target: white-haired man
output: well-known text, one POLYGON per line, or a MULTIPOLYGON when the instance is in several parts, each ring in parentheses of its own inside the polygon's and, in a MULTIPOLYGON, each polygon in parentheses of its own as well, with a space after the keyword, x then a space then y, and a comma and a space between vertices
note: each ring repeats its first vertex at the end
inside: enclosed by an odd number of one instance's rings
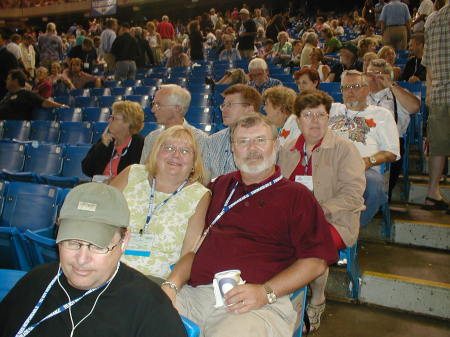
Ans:
POLYGON ((202 151, 205 145, 205 141, 207 134, 191 125, 184 119, 184 117, 190 105, 191 97, 189 91, 175 84, 162 85, 156 93, 152 105, 152 111, 154 114, 158 123, 164 127, 151 132, 146 136, 140 162, 141 164, 145 164, 148 156, 158 136, 163 130, 176 125, 184 125, 190 127, 196 138, 202 151))
POLYGON ((400 155, 399 144, 399 137, 396 123, 392 112, 385 108, 366 104, 369 91, 367 80, 364 74, 355 70, 349 70, 342 73, 341 84, 341 89, 343 96, 344 104, 338 103, 333 103, 330 113, 329 126, 332 130, 354 142, 364 161, 366 168, 366 187, 364 195, 366 210, 361 213, 361 226, 366 226, 372 219, 383 203, 387 201, 387 196, 384 190, 384 180, 380 172, 379 165, 388 162, 393 162, 399 159, 400 155))
POLYGON ((250 81, 246 84, 256 89, 261 94, 267 89, 278 85, 282 85, 282 82, 280 80, 269 77, 269 73, 268 66, 265 60, 261 58, 256 58, 249 62, 248 68, 250 81))
POLYGON ((47 24, 46 33, 39 36, 38 41, 38 50, 40 58, 40 65, 50 69, 50 65, 55 61, 60 61, 63 56, 63 46, 61 38, 57 34, 56 29, 56 25, 51 22, 47 24))
POLYGON ((145 337, 143 336, 185 337, 186 333, 178 314, 162 291, 151 281, 134 269, 120 262, 121 257, 125 250, 130 236, 127 230, 129 223, 129 212, 127 203, 121 192, 114 187, 99 183, 90 183, 76 186, 67 196, 60 212, 58 234, 56 240, 59 250, 59 261, 40 265, 24 276, 3 300, 0 304, 0 336, 116 336, 145 337))

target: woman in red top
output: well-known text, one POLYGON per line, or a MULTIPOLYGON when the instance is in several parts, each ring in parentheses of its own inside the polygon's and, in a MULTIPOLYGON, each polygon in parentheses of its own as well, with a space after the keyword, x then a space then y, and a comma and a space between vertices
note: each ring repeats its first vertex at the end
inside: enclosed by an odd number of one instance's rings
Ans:
MULTIPOLYGON (((322 208, 328 222, 333 241, 337 250, 354 245, 358 237, 360 212, 364 207, 363 195, 365 188, 365 167, 362 159, 356 147, 351 141, 336 134, 328 128, 329 113, 333 99, 325 92, 318 90, 304 92, 298 95, 294 104, 294 112, 297 116, 297 121, 301 134, 298 138, 287 142, 281 149, 279 155, 279 164, 283 176, 306 186, 312 191, 322 208)), ((307 311, 311 324, 311 331, 317 330, 320 325, 320 317, 325 308, 325 288, 328 276, 328 268, 327 271, 310 284, 312 295, 307 311)))
POLYGON ((44 98, 48 98, 52 96, 53 90, 52 86, 53 87, 52 83, 49 79, 48 76, 48 72, 47 68, 43 67, 39 67, 36 71, 36 76, 35 83, 33 87, 33 92, 37 93, 39 95, 44 98))

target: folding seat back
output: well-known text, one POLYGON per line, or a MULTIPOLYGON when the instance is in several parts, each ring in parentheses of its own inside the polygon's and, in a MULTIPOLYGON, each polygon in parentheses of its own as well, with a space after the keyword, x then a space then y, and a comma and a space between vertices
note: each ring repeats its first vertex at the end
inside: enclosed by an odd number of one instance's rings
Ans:
POLYGON ((109 108, 89 107, 87 107, 82 109, 83 122, 84 121, 95 122, 99 121, 104 122, 108 121, 109 116, 110 112, 109 108))
POLYGON ((75 145, 78 144, 90 144, 92 139, 92 123, 88 122, 61 122, 61 130, 60 143, 71 144, 75 145))
POLYGON ((26 273, 25 271, 18 270, 4 269, 0 269, 0 302, 5 297, 14 286, 26 273))
POLYGON ((50 121, 39 120, 31 122, 31 127, 30 140, 35 140, 40 142, 51 143, 57 143, 59 139, 60 127, 60 123, 57 121, 50 121))
POLYGON ((116 87, 120 85, 120 81, 112 80, 106 80, 104 81, 103 82, 103 86, 107 88, 109 88, 116 87))
POLYGON ((96 96, 94 97, 102 96, 106 96, 110 95, 110 91, 109 88, 91 88, 89 89, 90 93, 90 96, 96 96))
POLYGON ((37 108, 32 111, 33 120, 50 120, 50 121, 55 119, 55 113, 53 108, 37 108))
POLYGON ((89 90, 81 88, 77 88, 69 90, 69 95, 73 97, 80 96, 89 96, 89 90))
POLYGON ((19 231, 23 232, 28 229, 35 230, 51 227, 55 224, 58 206, 57 202, 60 189, 56 187, 46 185, 21 182, 11 182, 8 186, 5 196, 3 211, 0 217, 0 226, 7 227, 16 227, 19 231))
POLYGON ((55 96, 53 99, 54 101, 58 103, 63 104, 70 106, 72 106, 72 96, 68 95, 65 95, 61 96, 55 96))
POLYGON ((129 96, 124 96, 124 100, 130 100, 128 101, 136 102, 140 104, 142 108, 148 106, 149 102, 149 97, 146 95, 127 95, 129 96))
POLYGON ((86 155, 90 149, 90 146, 78 146, 68 145, 65 151, 61 176, 66 177, 76 177, 83 181, 90 181, 91 179, 82 172, 81 162, 86 156, 86 155))
POLYGON ((144 122, 156 122, 156 119, 152 111, 151 110, 152 108, 148 106, 143 109, 144 111, 144 122))
POLYGON ((0 141, 0 170, 3 169, 14 171, 22 171, 25 159, 25 153, 27 145, 19 143, 14 142, 0 141))
MULTIPOLYGON (((4 268, 9 269, 14 269, 28 271, 31 267, 30 259, 25 243, 22 238, 20 232, 17 228, 13 227, 0 227, 0 272, 1 274, 4 268)), ((0 298, 2 295, 2 289, 4 286, 5 281, 1 280, 1 275, 0 277, 0 298)))
POLYGON ((130 87, 113 87, 109 89, 112 96, 125 95, 130 95, 132 92, 132 88, 130 87))
POLYGON ((29 140, 29 137, 31 129, 31 122, 29 121, 9 120, 5 120, 3 123, 3 139, 29 140))
POLYGON ((56 118, 56 120, 60 121, 64 121, 81 122, 82 120, 82 110, 79 108, 59 108, 55 110, 56 118))
POLYGON ((141 84, 141 80, 133 80, 129 79, 131 80, 125 80, 121 82, 121 86, 126 87, 133 87, 140 86, 141 84))
POLYGON ((120 96, 99 96, 97 100, 99 108, 100 107, 104 107, 111 108, 111 107, 114 102, 122 100, 122 96, 118 95, 120 96))
POLYGON ((93 122, 93 132, 92 143, 94 144, 98 143, 97 142, 101 137, 104 131, 108 125, 108 122, 93 122))
POLYGON ((58 260, 58 251, 56 241, 54 238, 49 238, 31 231, 27 230, 24 234, 26 241, 26 245, 28 249, 31 263, 31 268, 41 264, 58 260))
POLYGON ((162 79, 159 77, 152 77, 148 78, 144 78, 142 81, 143 85, 147 86, 151 86, 160 87, 162 83, 162 79))
POLYGON ((74 99, 74 106, 80 108, 87 107, 91 107, 96 106, 96 102, 95 97, 87 96, 76 96, 74 99))
POLYGON ((201 107, 195 106, 191 106, 188 110, 185 116, 185 119, 190 123, 203 123, 207 124, 212 122, 212 117, 210 113, 210 109, 208 108, 201 107))
POLYGON ((137 87, 133 88, 133 94, 136 95, 147 95, 151 97, 153 97, 155 93, 156 89, 156 87, 154 86, 139 86, 141 87, 137 87))
POLYGON ((156 124, 158 123, 149 122, 148 123, 144 123, 144 127, 141 131, 140 134, 144 136, 146 136, 151 132, 161 127, 159 126, 161 125, 156 124))
POLYGON ((32 144, 33 145, 27 147, 26 155, 25 160, 23 171, 26 172, 34 172, 38 174, 48 174, 57 175, 61 172, 62 166, 62 162, 64 147, 60 145, 54 144, 40 144, 36 145, 32 144))

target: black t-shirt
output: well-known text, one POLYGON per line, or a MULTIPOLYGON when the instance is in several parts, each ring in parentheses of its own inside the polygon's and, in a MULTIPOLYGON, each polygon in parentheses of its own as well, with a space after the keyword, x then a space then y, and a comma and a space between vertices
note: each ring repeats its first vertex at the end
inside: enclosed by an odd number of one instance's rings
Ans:
MULTIPOLYGON (((115 337, 186 337, 186 332, 179 315, 172 305, 169 299, 157 285, 135 270, 121 263, 120 269, 108 288, 99 298, 93 311, 74 331, 73 337, 98 337, 102 336, 115 337)), ((57 273, 59 263, 53 262, 36 267, 23 277, 0 304, 0 336, 5 337, 15 336, 18 331, 36 304, 49 283, 57 273)), ((31 337, 36 336, 54 337, 69 336, 72 328, 69 313, 69 309, 41 323, 27 336, 31 337)), ((68 302, 67 296, 56 281, 41 306, 30 323, 38 322, 58 307, 68 302)), ((71 308, 74 325, 90 312, 94 303, 103 288, 93 292, 82 299, 71 308)), ((74 289, 67 282, 63 274, 60 278, 61 283, 73 299, 83 295, 85 291, 74 289)))
MULTIPOLYGON (((247 19, 243 24, 245 34, 246 33, 254 33, 256 34, 245 36, 240 36, 239 39, 239 50, 253 50, 254 48, 254 41, 256 36, 257 28, 255 22, 251 19, 247 19)), ((238 32, 241 33, 241 31, 238 32)))
POLYGON ((7 50, 5 46, 1 46, 0 49, 0 101, 7 93, 6 84, 5 82, 9 71, 13 69, 19 68, 19 65, 17 60, 15 56, 7 50))
POLYGON ((93 66, 97 58, 97 54, 95 49, 93 47, 91 50, 87 51, 83 50, 81 45, 78 45, 73 47, 68 54, 68 57, 73 58, 77 58, 81 59, 82 63, 82 69, 83 71, 88 73, 92 73, 93 66))
POLYGON ((426 67, 421 64, 421 59, 414 57, 413 56, 406 64, 403 72, 399 80, 402 81, 408 81, 411 76, 417 76, 420 80, 421 81, 425 81, 426 79, 426 67))
POLYGON ((40 96, 26 89, 21 89, 14 93, 7 93, 6 95, 0 103, 0 120, 32 120, 32 112, 34 108, 40 108, 44 99, 40 96))

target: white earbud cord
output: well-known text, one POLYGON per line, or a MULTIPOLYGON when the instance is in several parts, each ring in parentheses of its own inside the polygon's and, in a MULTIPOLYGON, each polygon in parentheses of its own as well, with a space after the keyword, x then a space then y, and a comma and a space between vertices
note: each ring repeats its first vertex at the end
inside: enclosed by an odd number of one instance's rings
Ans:
MULTIPOLYGON (((70 332, 70 337, 72 337, 76 328, 87 318, 91 315, 95 308, 99 298, 108 288, 114 278, 119 270, 120 262, 119 262, 117 266, 116 270, 104 288, 99 294, 96 298, 93 306, 89 313, 82 318, 75 326, 74 323, 71 310, 71 305, 69 308, 69 314, 72 327, 71 334, 70 332)), ((71 299, 68 293, 61 283, 59 278, 59 276, 57 280, 59 285, 66 295, 70 303, 71 299)), ((59 265, 58 274, 61 267, 59 265)))

